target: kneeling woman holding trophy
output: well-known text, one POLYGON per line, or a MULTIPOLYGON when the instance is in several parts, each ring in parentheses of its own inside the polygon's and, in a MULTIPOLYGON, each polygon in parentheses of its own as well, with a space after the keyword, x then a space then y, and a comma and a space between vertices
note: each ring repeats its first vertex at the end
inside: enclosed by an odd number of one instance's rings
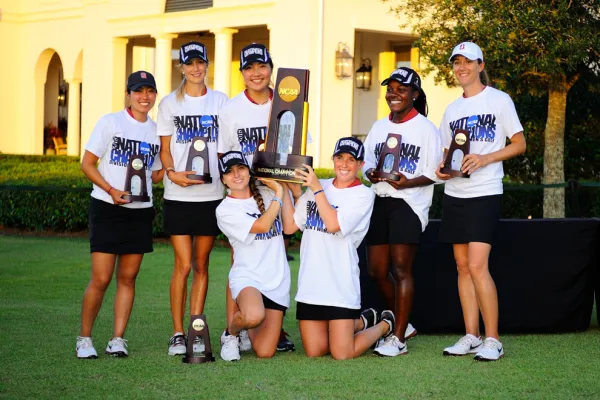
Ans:
POLYGON ((304 165, 307 171, 297 169, 296 173, 308 188, 302 195, 299 184, 287 183, 295 200, 295 211, 287 189, 284 196, 284 230, 290 235, 299 229, 303 231, 300 253, 300 268, 298 281, 297 310, 301 336, 306 355, 310 357, 321 357, 330 353, 334 359, 348 359, 360 356, 378 340, 393 333, 395 322, 393 311, 383 311, 379 317, 373 308, 360 312, 360 297, 359 260, 357 249, 367 232, 375 195, 371 190, 362 184, 356 174, 363 164, 365 152, 361 141, 352 137, 338 139, 333 156, 336 179, 319 180, 310 166, 304 165))
POLYGON ((157 95, 154 77, 149 72, 137 71, 128 76, 126 95, 130 106, 122 111, 106 115, 99 120, 88 141, 81 164, 82 171, 93 183, 89 213, 91 254, 92 262, 91 279, 85 292, 82 305, 80 334, 76 342, 76 354, 78 358, 98 358, 91 338, 92 328, 102 304, 105 293, 112 279, 116 264, 116 274, 117 286, 114 304, 114 317, 113 336, 106 348, 106 354, 122 357, 128 355, 127 341, 123 337, 133 306, 136 280, 144 253, 153 252, 152 235, 152 222, 155 214, 152 202, 152 184, 160 181, 163 175, 159 155, 160 143, 156 133, 156 123, 147 115, 154 105, 157 95))
POLYGON ((219 169, 222 181, 231 192, 216 209, 216 215, 219 228, 228 238, 233 250, 233 265, 229 274, 229 285, 233 298, 239 309, 234 315, 222 339, 221 358, 226 361, 236 361, 240 359, 240 354, 238 334, 243 329, 247 329, 253 350, 259 358, 270 358, 275 354, 281 330, 284 313, 289 306, 290 273, 284 247, 282 223, 279 215, 282 204, 283 186, 276 181, 261 179, 265 186, 257 187, 251 175, 247 161, 241 152, 229 151, 219 156, 219 169))

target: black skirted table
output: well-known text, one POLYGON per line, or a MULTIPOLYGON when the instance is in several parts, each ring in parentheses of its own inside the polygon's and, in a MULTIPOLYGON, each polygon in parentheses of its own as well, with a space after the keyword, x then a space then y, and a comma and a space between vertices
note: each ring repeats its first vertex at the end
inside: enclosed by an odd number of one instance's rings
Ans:
MULTIPOLYGON (((589 328, 594 299, 594 289, 600 296, 600 219, 538 219, 534 220, 501 220, 498 224, 490 257, 490 271, 498 288, 500 318, 499 327, 502 333, 535 332, 569 332, 585 330, 589 328)), ((413 310, 410 320, 420 332, 463 332, 464 327, 457 286, 457 274, 451 245, 437 242, 440 220, 432 220, 422 236, 413 268, 415 284, 415 290, 413 310)), ((362 307, 384 308, 375 283, 368 274, 366 266, 366 248, 363 244, 359 249, 361 275, 362 307)))

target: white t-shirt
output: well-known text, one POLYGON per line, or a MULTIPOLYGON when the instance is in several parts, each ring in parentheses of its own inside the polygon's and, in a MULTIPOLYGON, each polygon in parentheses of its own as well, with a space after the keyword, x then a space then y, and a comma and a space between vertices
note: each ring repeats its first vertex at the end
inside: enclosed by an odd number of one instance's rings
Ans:
MULTIPOLYGON (((447 107, 440 126, 440 131, 443 148, 449 149, 453 135, 455 129, 467 129, 470 133, 470 153, 484 155, 503 149, 506 144, 506 139, 523 130, 513 102, 509 95, 491 87, 486 87, 483 91, 473 97, 465 98, 461 96, 447 107)), ((496 162, 478 169, 468 178, 453 178, 446 181, 445 186, 445 193, 453 197, 466 198, 503 194, 502 178, 504 177, 502 162, 496 162)))
MULTIPOLYGON (((286 256, 282 230, 282 219, 278 216, 274 223, 274 227, 269 232, 261 234, 249 233, 256 220, 262 215, 253 197, 246 199, 237 199, 227 196, 216 209, 217 222, 220 229, 228 238, 234 252, 234 262, 229 274, 229 284, 232 292, 232 296, 235 300, 244 287, 254 287, 271 300, 285 307, 289 307, 290 299, 290 271, 286 256)), ((270 202, 274 195, 273 191, 265 187, 259 187, 266 208, 270 207, 270 202)))
MULTIPOLYGON (((162 167, 160 159, 160 141, 156 133, 156 123, 148 116, 146 121, 142 123, 130 116, 126 109, 122 111, 105 115, 99 120, 91 134, 85 149, 99 158, 98 170, 105 180, 113 187, 121 191, 125 190, 127 170, 130 155, 143 155, 147 191, 150 198, 150 202, 132 202, 121 206, 128 208, 147 208, 152 206, 152 171, 160 170, 162 167)), ((94 184, 91 196, 96 199, 114 204, 112 197, 101 188, 94 184)))
POLYGON ((220 131, 218 141, 218 152, 223 153, 233 150, 240 151, 244 154, 251 168, 253 156, 260 140, 265 140, 272 101, 270 100, 264 104, 256 104, 249 100, 245 92, 242 92, 227 102, 219 112, 219 125, 220 131))
POLYGON ((332 234, 328 232, 319 214, 313 191, 309 189, 301 196, 296 205, 294 216, 295 223, 303 233, 300 252, 300 268, 296 301, 310 304, 331 306, 355 309, 360 309, 360 284, 357 248, 367 233, 375 197, 374 192, 362 184, 344 189, 338 189, 333 184, 333 179, 320 181, 328 201, 336 209, 340 231, 332 234))
MULTIPOLYGON (((437 178, 435 172, 442 158, 442 154, 438 129, 424 116, 420 114, 402 123, 394 123, 387 117, 380 119, 374 123, 365 141, 365 163, 363 167, 363 175, 369 168, 376 168, 379 156, 389 133, 402 134, 399 170, 409 180, 423 175, 435 182, 437 178)), ((371 186, 377 195, 383 197, 403 198, 419 218, 424 232, 428 222, 428 212, 432 203, 433 191, 433 184, 424 186, 396 190, 388 182, 378 182, 371 186)))
POLYGON ((158 136, 171 136, 170 149, 176 172, 186 171, 188 156, 193 138, 199 136, 207 138, 210 175, 213 183, 193 185, 186 187, 182 187, 172 182, 165 173, 164 178, 164 198, 169 200, 186 201, 209 201, 223 199, 224 188, 221 182, 218 168, 217 143, 219 132, 218 113, 227 100, 227 96, 224 93, 207 88, 207 93, 199 97, 191 97, 186 94, 183 102, 178 102, 175 91, 163 98, 159 105, 158 112, 158 136))

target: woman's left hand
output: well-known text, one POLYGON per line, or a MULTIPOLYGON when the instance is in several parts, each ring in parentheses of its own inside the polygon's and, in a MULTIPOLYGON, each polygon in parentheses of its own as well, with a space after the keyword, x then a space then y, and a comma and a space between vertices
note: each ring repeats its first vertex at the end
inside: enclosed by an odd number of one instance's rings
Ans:
POLYGON ((463 162, 461 167, 461 171, 470 175, 478 169, 484 167, 490 163, 489 157, 486 155, 473 154, 469 154, 464 157, 463 162))
POLYGON ((303 186, 309 187, 313 192, 320 190, 322 188, 319 180, 314 171, 312 167, 306 164, 303 164, 303 167, 309 171, 305 171, 300 169, 295 170, 297 176, 303 180, 304 180, 303 186))
POLYGON ((395 181, 387 179, 385 181, 389 184, 395 189, 397 190, 406 188, 406 185, 408 181, 408 178, 404 175, 403 174, 398 172, 399 173, 393 173, 401 178, 399 179, 401 180, 395 181))

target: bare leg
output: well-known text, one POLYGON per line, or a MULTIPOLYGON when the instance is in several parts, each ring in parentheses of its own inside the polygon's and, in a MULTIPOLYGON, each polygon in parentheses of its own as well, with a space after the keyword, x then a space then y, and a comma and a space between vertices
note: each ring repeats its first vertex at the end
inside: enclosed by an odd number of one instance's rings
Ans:
POLYGON ((406 340, 405 333, 408 323, 409 316, 412 309, 413 296, 414 292, 414 284, 412 272, 412 266, 414 257, 416 250, 416 245, 412 244, 395 244, 391 246, 391 257, 395 282, 396 295, 395 310, 396 321, 395 334, 403 344, 406 340))
POLYGON ((468 264, 469 272, 472 278, 483 319, 485 327, 485 336, 499 339, 498 324, 498 300, 496 286, 489 272, 488 260, 491 249, 491 245, 486 243, 472 242, 468 244, 468 264))
POLYGON ((180 332, 184 332, 183 322, 185 311, 185 307, 187 292, 187 280, 192 267, 192 248, 193 240, 191 236, 183 235, 171 235, 171 241, 174 251, 174 267, 170 285, 170 301, 173 324, 173 333, 180 332))
POLYGON ((215 236, 196 236, 194 242, 195 258, 193 280, 190 299, 190 311, 191 315, 197 315, 203 313, 208 287, 208 275, 209 257, 215 240, 215 236))
POLYGON ((81 320, 80 336, 88 337, 91 336, 93 325, 96 318, 101 307, 105 293, 111 281, 117 256, 114 254, 95 252, 91 254, 92 260, 92 265, 91 278, 84 294, 82 303, 81 320))
POLYGON ((282 327, 282 323, 284 315, 282 311, 270 309, 265 309, 265 317, 261 324, 256 327, 248 330, 249 335, 252 345, 254 351, 259 358, 271 358, 275 354, 280 334, 282 327))
POLYGON ((232 335, 238 335, 240 330, 244 329, 248 329, 256 327, 262 323, 266 316, 261 294, 255 287, 245 287, 239 294, 236 300, 239 308, 239 311, 235 313, 229 326, 229 333, 232 335))
POLYGON ((370 348, 375 342, 389 331, 389 325, 383 321, 376 325, 370 328, 355 334, 353 332, 355 320, 331 320, 329 323, 329 335, 330 349, 332 357, 337 360, 344 359, 349 359, 358 357, 370 348))
POLYGON ((129 320, 134 302, 135 292, 135 284, 142 260, 144 254, 128 254, 118 256, 117 277, 117 287, 114 305, 114 318, 113 337, 123 337, 127 324, 129 320))
POLYGON ((467 334, 479 337, 480 334, 479 327, 479 307, 474 285, 473 280, 469 271, 468 248, 469 244, 454 244, 453 247, 458 273, 458 287, 463 317, 467 334))
POLYGON ((368 254, 368 268, 370 276, 376 280, 379 290, 384 297, 386 305, 389 309, 394 310, 395 306, 395 292, 394 283, 389 274, 390 250, 390 245, 378 245, 374 246, 368 246, 367 250, 368 254))
POLYGON ((313 320, 300 320, 299 323, 301 338, 305 352, 308 357, 321 357, 327 355, 329 352, 329 321, 313 320))

